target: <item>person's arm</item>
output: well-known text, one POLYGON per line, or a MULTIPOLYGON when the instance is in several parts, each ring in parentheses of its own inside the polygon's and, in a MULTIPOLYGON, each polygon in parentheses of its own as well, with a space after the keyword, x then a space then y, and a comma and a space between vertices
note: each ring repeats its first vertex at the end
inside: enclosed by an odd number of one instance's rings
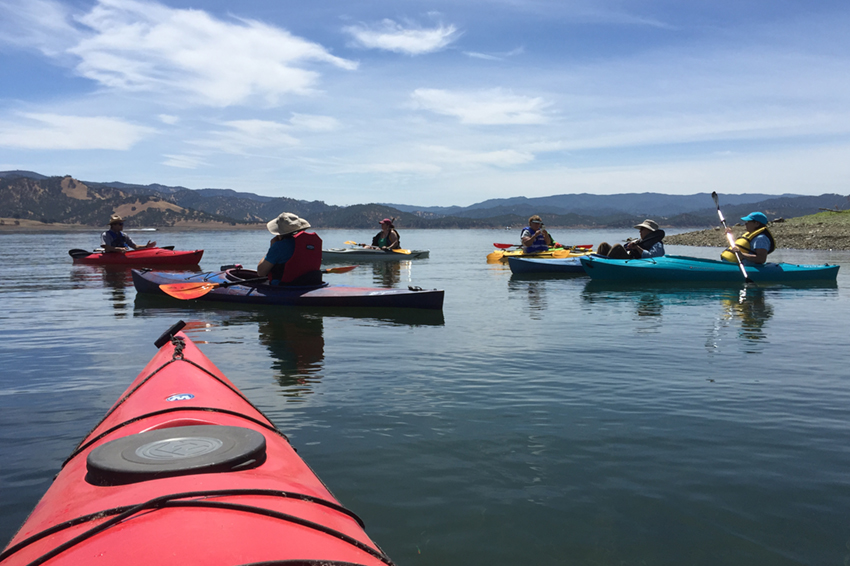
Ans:
POLYGON ((766 262, 768 254, 768 248, 756 247, 757 244, 764 245, 767 241, 767 237, 763 235, 760 235, 751 242, 752 249, 748 252, 743 251, 736 245, 730 249, 734 252, 738 252, 741 258, 755 264, 763 264, 766 262))
POLYGON ((267 259, 271 254, 272 249, 271 248, 274 244, 282 239, 282 236, 278 236, 273 237, 270 241, 270 248, 265 257, 258 263, 257 270, 258 276, 263 277, 267 276, 270 272, 275 264, 267 259))
POLYGON ((390 250, 399 248, 399 236, 395 230, 391 230, 388 236, 388 245, 383 249, 390 250))
POLYGON ((144 249, 151 248, 156 246, 156 241, 151 241, 149 240, 146 245, 142 246, 140 246, 131 241, 128 242, 131 248, 136 249, 136 250, 140 249, 144 249))
POLYGON ((755 264, 763 264, 766 262, 769 250, 760 248, 753 250, 750 252, 746 252, 742 250, 736 245, 731 248, 733 252, 737 251, 741 258, 749 261, 755 264))
POLYGON ((532 233, 530 230, 524 230, 521 236, 521 241, 523 246, 526 247, 531 246, 538 233, 542 228, 541 229, 532 233))
POLYGON ((273 267, 273 264, 264 258, 257 266, 257 272, 258 276, 263 277, 267 276, 270 272, 273 267))

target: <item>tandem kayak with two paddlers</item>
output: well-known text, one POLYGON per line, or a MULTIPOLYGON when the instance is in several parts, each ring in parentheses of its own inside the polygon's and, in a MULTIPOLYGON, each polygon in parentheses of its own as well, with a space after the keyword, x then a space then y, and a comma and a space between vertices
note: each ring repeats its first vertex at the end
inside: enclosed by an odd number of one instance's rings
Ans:
POLYGON ((145 248, 123 252, 105 252, 96 250, 92 252, 80 249, 69 250, 69 254, 72 258, 74 264, 100 265, 119 265, 143 267, 152 266, 198 266, 205 250, 175 251, 172 246, 163 248, 145 248))
MULTIPOLYGON (((262 304, 313 307, 356 307, 442 309, 444 297, 444 290, 410 287, 406 289, 361 287, 323 284, 307 286, 269 285, 265 278, 258 277, 256 271, 237 268, 220 271, 191 274, 146 270, 132 270, 133 282, 138 293, 167 294, 179 298, 249 304, 262 304)), ((336 268, 330 268, 324 271, 333 272, 336 268)))
POLYGON ((392 566, 392 560, 366 535, 361 519, 341 505, 290 445, 289 441, 181 331, 182 321, 157 340, 158 352, 98 424, 70 455, 49 489, 0 556, 2 565, 46 564, 65 565, 96 564, 107 566, 161 566, 267 564, 392 566))
MULTIPOLYGON (((595 255, 579 258, 585 271, 593 280, 623 283, 683 283, 735 284, 745 282, 739 264, 718 260, 672 255, 651 258, 631 259, 612 259, 595 255)), ((744 269, 748 278, 755 283, 788 284, 814 282, 836 282, 839 265, 802 265, 783 263, 766 263, 758 265, 745 265, 744 269)))

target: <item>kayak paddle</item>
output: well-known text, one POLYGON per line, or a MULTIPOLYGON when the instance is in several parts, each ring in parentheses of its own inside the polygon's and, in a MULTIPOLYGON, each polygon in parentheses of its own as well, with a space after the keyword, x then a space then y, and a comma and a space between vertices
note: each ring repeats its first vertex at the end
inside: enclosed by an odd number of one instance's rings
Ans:
MULTIPOLYGON (((730 247, 735 247, 735 241, 728 227, 724 217, 720 209, 719 204, 718 196, 716 192, 712 192, 712 197, 716 205, 719 218, 726 232, 727 239, 730 244, 730 247)), ((739 267, 747 283, 754 283, 749 277, 743 263, 743 261, 739 253, 735 251, 735 255, 737 259, 739 267)))
MULTIPOLYGON (((268 281, 268 277, 259 277, 241 280, 231 281, 215 282, 203 281, 162 284, 158 287, 165 293, 175 298, 185 300, 189 300, 201 297, 205 295, 215 288, 220 287, 227 287, 235 285, 268 281)), ((321 273, 344 273, 355 269, 358 265, 351 265, 322 269, 321 273)))
MULTIPOLYGON (((371 248, 373 248, 373 246, 366 244, 359 243, 352 241, 345 241, 344 244, 349 245, 353 245, 371 248)), ((392 249, 383 251, 391 251, 397 253, 408 255, 412 252, 407 249, 392 249)))

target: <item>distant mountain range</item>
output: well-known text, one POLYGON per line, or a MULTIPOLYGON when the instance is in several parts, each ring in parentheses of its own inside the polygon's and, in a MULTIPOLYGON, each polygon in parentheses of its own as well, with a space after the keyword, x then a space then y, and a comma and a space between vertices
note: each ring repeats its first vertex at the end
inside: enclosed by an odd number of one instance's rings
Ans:
MULTIPOLYGON (((120 182, 93 182, 76 180, 70 176, 50 177, 29 171, 0 171, 0 218, 5 222, 24 219, 50 223, 103 226, 111 214, 118 213, 130 220, 131 225, 153 227, 178 226, 231 226, 264 223, 286 210, 309 220, 315 228, 375 229, 383 217, 395 218, 398 228, 481 228, 522 227, 531 214, 540 214, 548 226, 568 228, 623 228, 651 217, 663 226, 704 228, 718 224, 716 210, 710 194, 676 195, 653 193, 606 195, 570 194, 531 198, 521 197, 488 200, 465 207, 425 207, 402 204, 376 203, 339 207, 322 202, 270 197, 227 189, 208 188, 196 190, 157 184, 139 185, 120 182)), ((823 209, 850 210, 850 197, 834 194, 816 196, 751 194, 723 194, 721 199, 724 215, 733 221, 753 210, 762 210, 771 220, 813 214, 823 209)))

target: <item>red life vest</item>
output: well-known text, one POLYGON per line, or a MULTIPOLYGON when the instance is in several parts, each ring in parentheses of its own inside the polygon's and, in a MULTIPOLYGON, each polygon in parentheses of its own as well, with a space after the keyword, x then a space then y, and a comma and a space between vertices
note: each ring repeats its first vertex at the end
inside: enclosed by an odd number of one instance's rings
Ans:
POLYGON ((269 274, 269 280, 279 280, 281 285, 292 284, 312 285, 321 283, 322 240, 317 234, 300 231, 293 236, 295 246, 292 257, 282 265, 276 264, 269 274))

